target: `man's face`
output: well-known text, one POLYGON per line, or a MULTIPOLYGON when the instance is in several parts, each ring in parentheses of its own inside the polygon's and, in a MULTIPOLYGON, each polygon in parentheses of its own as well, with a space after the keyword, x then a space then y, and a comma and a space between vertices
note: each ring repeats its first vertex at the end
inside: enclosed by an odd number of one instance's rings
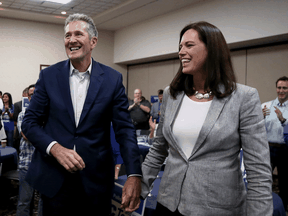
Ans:
POLYGON ((29 102, 31 99, 31 98, 33 95, 35 88, 36 87, 33 87, 29 89, 28 96, 29 102))
POLYGON ((164 94, 162 94, 158 95, 158 96, 160 103, 162 103, 163 95, 164 94))
POLYGON ((277 93, 279 102, 283 103, 284 102, 288 100, 288 81, 280 81, 282 80, 278 81, 277 86, 277 93))
POLYGON ((28 95, 26 91, 22 93, 22 97, 28 97, 28 95))
POLYGON ((90 41, 89 36, 89 35, 87 31, 86 32, 87 23, 83 21, 75 21, 68 24, 65 29, 65 39, 64 37, 66 53, 69 59, 73 62, 80 62, 84 60, 89 60, 91 57, 92 51, 94 47, 95 47, 97 43, 97 39, 96 37, 92 37, 90 41))
POLYGON ((134 98, 136 98, 140 99, 142 95, 142 94, 141 90, 137 89, 134 91, 134 98))

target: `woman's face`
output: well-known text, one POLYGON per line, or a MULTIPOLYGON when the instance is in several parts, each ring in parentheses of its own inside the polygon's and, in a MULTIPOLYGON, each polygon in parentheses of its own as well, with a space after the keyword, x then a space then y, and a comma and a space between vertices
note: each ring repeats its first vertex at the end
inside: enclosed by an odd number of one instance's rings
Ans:
POLYGON ((4 94, 2 99, 4 103, 5 103, 9 102, 9 98, 7 94, 4 94))
POLYGON ((192 29, 188 29, 183 35, 181 40, 180 45, 179 57, 182 64, 183 69, 182 72, 186 74, 195 75, 198 73, 204 73, 204 65, 207 58, 208 52, 206 47, 204 43, 199 39, 197 30, 192 29))

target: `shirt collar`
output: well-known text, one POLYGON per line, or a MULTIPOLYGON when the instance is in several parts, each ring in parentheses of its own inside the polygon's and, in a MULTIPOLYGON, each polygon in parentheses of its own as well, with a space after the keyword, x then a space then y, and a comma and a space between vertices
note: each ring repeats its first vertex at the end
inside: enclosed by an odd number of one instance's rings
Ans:
MULTIPOLYGON (((288 100, 286 101, 283 103, 282 102, 282 107, 288 107, 288 100)), ((277 96, 276 103, 277 101, 277 106, 280 107, 281 102, 280 104, 279 100, 277 96)))
MULTIPOLYGON (((70 76, 72 76, 74 69, 77 70, 77 69, 75 69, 71 62, 70 60, 70 73, 69 71, 70 76)), ((91 57, 91 62, 86 72, 88 72, 89 75, 91 75, 92 63, 92 62, 93 61, 91 57)))

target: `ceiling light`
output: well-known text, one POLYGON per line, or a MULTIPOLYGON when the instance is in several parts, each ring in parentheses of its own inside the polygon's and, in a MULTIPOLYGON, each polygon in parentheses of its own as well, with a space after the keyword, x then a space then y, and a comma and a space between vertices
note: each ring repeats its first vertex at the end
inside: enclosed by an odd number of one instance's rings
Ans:
POLYGON ((62 12, 60 13, 64 15, 68 13, 66 11, 62 11, 62 12))
POLYGON ((0 2, 0 5, 2 5, 2 2, 0 2))
POLYGON ((54 16, 55 18, 62 19, 66 19, 66 17, 58 16, 54 16))
POLYGON ((70 0, 45 0, 47 1, 57 3, 64 4, 66 4, 72 1, 70 0))

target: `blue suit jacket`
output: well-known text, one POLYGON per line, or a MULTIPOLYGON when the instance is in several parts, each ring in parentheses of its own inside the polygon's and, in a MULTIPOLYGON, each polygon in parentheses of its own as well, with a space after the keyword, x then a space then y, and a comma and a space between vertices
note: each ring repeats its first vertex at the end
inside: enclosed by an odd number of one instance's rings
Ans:
POLYGON ((77 128, 75 124, 74 114, 70 92, 69 79, 70 60, 67 60, 51 66, 41 71, 32 100, 26 112, 22 125, 22 131, 29 140, 36 148, 27 175, 26 180, 36 189, 41 193, 51 198, 59 191, 68 172, 59 164, 53 156, 49 156, 46 152, 47 147, 52 141, 56 141, 65 147, 71 149, 75 146, 77 153, 81 156, 85 163, 86 167, 80 173, 86 193, 96 199, 107 200, 111 198, 114 182, 114 165, 110 140, 110 126, 112 121, 117 141, 120 145, 120 149, 126 168, 127 174, 141 174, 139 155, 135 131, 128 110, 128 102, 122 82, 122 75, 118 72, 111 68, 96 62, 93 60, 89 87, 78 126, 77 128))

